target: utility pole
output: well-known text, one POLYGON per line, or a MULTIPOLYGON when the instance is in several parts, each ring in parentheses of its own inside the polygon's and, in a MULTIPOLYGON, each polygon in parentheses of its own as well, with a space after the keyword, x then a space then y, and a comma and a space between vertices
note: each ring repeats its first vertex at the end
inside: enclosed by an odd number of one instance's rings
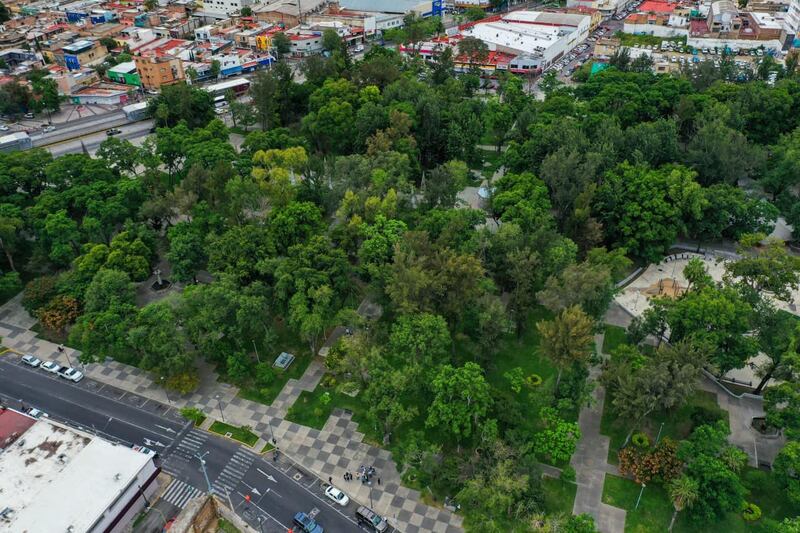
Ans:
POLYGON ((208 494, 212 494, 212 487, 208 477, 206 467, 205 468, 206 462, 204 458, 210 452, 206 451, 205 453, 201 455, 196 453, 195 457, 199 460, 201 469, 203 473, 207 485, 207 489, 208 494))
POLYGON ((259 364, 261 363, 260 358, 255 341, 256 340, 252 340, 253 345, 254 347, 255 353, 257 357, 257 361, 259 364))

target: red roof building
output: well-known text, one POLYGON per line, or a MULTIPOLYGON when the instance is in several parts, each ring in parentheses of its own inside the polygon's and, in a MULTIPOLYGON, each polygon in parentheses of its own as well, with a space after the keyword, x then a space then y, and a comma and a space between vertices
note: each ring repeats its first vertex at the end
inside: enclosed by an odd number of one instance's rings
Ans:
POLYGON ((0 449, 4 449, 15 442, 15 441, 37 421, 31 417, 8 408, 2 407, 0 410, 0 449))

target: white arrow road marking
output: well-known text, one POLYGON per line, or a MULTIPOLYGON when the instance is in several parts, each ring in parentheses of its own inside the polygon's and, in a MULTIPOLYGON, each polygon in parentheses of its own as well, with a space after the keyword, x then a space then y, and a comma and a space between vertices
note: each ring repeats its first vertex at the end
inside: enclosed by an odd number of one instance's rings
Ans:
POLYGON ((165 447, 166 445, 165 444, 158 441, 153 441, 147 438, 144 438, 144 441, 145 445, 150 446, 165 447))
POLYGON ((257 468, 258 472, 259 472, 266 477, 267 477, 267 479, 275 483, 277 483, 277 481, 273 476, 262 471, 261 469, 257 468))
POLYGON ((155 424, 155 426, 165 430, 166 431, 170 433, 175 433, 175 430, 171 428, 155 424))

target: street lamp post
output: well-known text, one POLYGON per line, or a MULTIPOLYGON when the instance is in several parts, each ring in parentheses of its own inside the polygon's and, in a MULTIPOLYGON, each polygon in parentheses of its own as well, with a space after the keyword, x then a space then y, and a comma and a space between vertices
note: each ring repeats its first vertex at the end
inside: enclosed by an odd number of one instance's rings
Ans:
POLYGON ((258 517, 257 515, 257 522, 259 527, 259 531, 262 533, 263 533, 263 526, 262 524, 263 520, 263 516, 259 515, 258 517))
POLYGON ((215 397, 216 398, 218 402, 218 406, 221 416, 223 422, 225 422, 224 414, 223 410, 221 406, 221 397, 218 393, 215 397))
POLYGON ((170 398, 166 387, 164 383, 165 381, 165 377, 161 375, 160 380, 160 381, 166 397, 171 407, 172 403, 170 398))
POLYGON ((204 458, 210 452, 206 451, 205 453, 201 455, 196 453, 195 457, 199 460, 201 469, 203 473, 207 485, 208 493, 211 494, 212 492, 212 487, 210 482, 208 476, 205 465, 207 464, 204 458))

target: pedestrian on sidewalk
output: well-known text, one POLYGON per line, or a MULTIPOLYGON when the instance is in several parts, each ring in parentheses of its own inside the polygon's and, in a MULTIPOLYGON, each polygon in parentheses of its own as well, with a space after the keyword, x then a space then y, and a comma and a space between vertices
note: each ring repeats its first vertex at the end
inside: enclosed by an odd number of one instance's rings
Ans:
POLYGON ((379 476, 377 479, 377 483, 380 487, 381 483, 381 479, 379 476))
POLYGON ((332 485, 332 476, 329 476, 329 484, 332 485))

